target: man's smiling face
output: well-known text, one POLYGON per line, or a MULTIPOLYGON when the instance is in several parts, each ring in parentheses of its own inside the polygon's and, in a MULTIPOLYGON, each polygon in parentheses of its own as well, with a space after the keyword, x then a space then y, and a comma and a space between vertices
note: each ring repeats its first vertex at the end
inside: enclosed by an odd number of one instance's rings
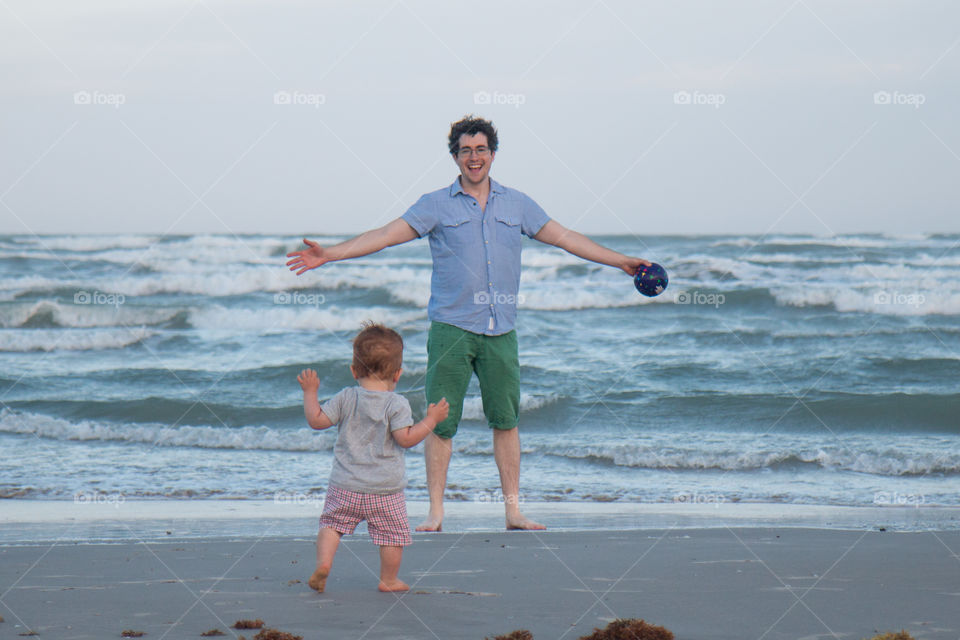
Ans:
POLYGON ((459 138, 459 151, 455 156, 455 160, 461 172, 462 179, 467 183, 462 186, 480 186, 487 180, 492 162, 495 155, 489 148, 486 133, 478 133, 474 135, 463 134, 459 138))

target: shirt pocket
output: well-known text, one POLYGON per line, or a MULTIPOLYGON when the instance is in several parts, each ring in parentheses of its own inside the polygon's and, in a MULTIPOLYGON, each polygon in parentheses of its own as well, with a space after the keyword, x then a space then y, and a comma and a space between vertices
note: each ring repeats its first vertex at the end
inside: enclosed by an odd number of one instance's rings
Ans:
POLYGON ((521 244, 521 218, 517 215, 497 213, 495 217, 496 224, 495 225, 496 241, 499 246, 510 249, 519 249, 521 244))
POLYGON ((479 240, 478 235, 478 224, 467 215, 442 222, 442 236, 440 240, 444 248, 448 251, 455 254, 461 254, 471 249, 476 251, 479 240))

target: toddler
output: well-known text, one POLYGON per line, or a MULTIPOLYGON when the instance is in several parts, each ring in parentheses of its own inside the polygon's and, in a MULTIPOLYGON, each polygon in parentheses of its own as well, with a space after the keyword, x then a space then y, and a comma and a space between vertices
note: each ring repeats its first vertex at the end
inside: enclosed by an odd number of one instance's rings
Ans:
POLYGON ((398 332, 378 324, 367 324, 354 340, 351 372, 359 384, 343 389, 321 407, 317 395, 319 381, 315 370, 304 369, 297 378, 304 392, 304 411, 307 422, 313 429, 322 430, 338 424, 338 434, 334 449, 334 460, 317 537, 317 566, 308 583, 311 588, 323 592, 342 535, 352 533, 359 522, 366 520, 371 539, 380 549, 380 571, 379 590, 387 592, 408 590, 409 586, 398 578, 403 547, 412 543, 403 491, 406 484, 404 450, 424 440, 448 414, 449 406, 445 398, 429 406, 424 419, 414 425, 409 402, 394 391, 402 370, 403 341, 398 332))

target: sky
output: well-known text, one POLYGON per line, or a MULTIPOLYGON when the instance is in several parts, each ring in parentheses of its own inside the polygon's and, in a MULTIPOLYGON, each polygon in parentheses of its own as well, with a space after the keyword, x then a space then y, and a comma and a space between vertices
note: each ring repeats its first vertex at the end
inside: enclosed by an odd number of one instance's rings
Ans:
POLYGON ((0 233, 208 233, 345 234, 380 226, 402 214, 421 194, 448 186, 458 174, 445 145, 450 123, 470 112, 493 120, 501 135, 492 178, 531 196, 558 222, 589 234, 914 234, 958 231, 960 156, 960 4, 949 1, 798 0, 645 2, 610 0, 464 3, 447 0, 303 1, 121 0, 0 0, 0 233))

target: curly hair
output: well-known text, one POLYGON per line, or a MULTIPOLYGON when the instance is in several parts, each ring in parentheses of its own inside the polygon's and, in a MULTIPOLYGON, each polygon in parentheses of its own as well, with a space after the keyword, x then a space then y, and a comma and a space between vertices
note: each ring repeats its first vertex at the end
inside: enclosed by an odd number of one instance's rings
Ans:
POLYGON ((403 344, 403 339, 396 331, 382 325, 370 322, 364 323, 363 328, 353 341, 353 363, 354 372, 357 378, 363 378, 373 376, 383 380, 391 379, 402 366, 403 344))
POLYGON ((461 136, 465 134, 471 136, 481 133, 485 134, 488 142, 487 145, 492 152, 496 152, 498 147, 498 138, 497 131, 492 122, 482 118, 476 117, 471 114, 463 117, 459 122, 452 123, 448 139, 448 147, 451 154, 456 155, 459 151, 459 141, 461 136))

